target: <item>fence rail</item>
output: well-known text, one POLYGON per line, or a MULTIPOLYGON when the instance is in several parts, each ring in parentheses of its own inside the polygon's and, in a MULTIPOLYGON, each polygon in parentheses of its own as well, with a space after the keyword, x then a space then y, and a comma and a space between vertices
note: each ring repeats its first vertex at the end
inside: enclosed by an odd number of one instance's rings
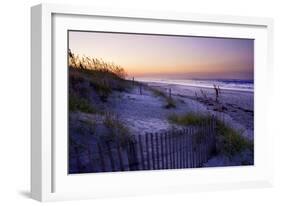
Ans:
POLYGON ((117 141, 118 138, 112 138, 116 140, 100 142, 92 145, 82 145, 73 146, 72 150, 69 154, 69 173, 109 172, 120 171, 152 170, 165 169, 194 168, 203 166, 212 155, 216 148, 215 135, 215 121, 213 118, 209 120, 202 122, 201 125, 189 127, 184 129, 169 131, 158 133, 147 133, 144 135, 133 136, 129 141, 117 141))

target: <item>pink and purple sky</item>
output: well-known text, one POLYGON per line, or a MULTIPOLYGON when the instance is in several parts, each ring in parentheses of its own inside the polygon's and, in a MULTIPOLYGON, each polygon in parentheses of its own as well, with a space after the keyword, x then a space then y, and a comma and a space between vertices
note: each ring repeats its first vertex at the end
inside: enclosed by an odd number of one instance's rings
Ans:
POLYGON ((254 40, 250 39, 214 38, 202 37, 180 36, 149 35, 137 34, 113 33, 93 32, 69 31, 69 48, 76 54, 90 56, 97 58, 101 58, 106 61, 113 62, 123 67, 130 77, 144 77, 188 79, 196 78, 201 79, 243 79, 252 80, 254 71, 254 40))

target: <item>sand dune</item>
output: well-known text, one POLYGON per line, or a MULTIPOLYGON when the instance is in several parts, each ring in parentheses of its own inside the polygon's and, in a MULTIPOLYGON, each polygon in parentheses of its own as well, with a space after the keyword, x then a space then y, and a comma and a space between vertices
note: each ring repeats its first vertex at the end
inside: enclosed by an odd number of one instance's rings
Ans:
POLYGON ((190 112, 204 114, 212 114, 226 122, 234 128, 243 132, 244 136, 250 139, 253 139, 253 107, 254 97, 252 92, 224 90, 221 90, 218 104, 215 100, 215 94, 214 89, 196 87, 192 86, 158 83, 147 83, 148 87, 143 89, 141 96, 138 87, 128 93, 113 95, 109 100, 111 111, 119 115, 119 116, 134 133, 156 132, 162 130, 168 130, 173 126, 167 121, 167 117, 172 114, 182 114, 190 112), (166 109, 162 98, 155 96, 149 88, 152 87, 167 93, 171 88, 172 97, 176 103, 176 107, 174 108, 166 109))

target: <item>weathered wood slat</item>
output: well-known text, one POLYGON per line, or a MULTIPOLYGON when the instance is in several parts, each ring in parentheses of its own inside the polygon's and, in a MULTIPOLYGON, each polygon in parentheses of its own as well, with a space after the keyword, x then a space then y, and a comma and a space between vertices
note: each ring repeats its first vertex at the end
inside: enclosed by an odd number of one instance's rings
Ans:
POLYGON ((155 139, 156 153, 156 169, 160 169, 160 161, 159 146, 159 140, 158 133, 155 133, 155 139))
POLYGON ((155 156, 155 146, 154 142, 153 133, 151 133, 150 136, 151 147, 152 159, 152 168, 153 170, 156 169, 156 164, 155 161, 156 163, 155 156))
POLYGON ((152 152, 150 152, 149 139, 148 133, 145 134, 145 138, 146 146, 145 144, 146 150, 146 164, 147 162, 146 167, 147 171, 148 170, 152 168, 151 166, 150 155, 148 155, 152 152))
POLYGON ((145 170, 146 169, 145 164, 144 155, 143 146, 142 141, 143 143, 142 138, 142 137, 140 134, 138 137, 138 142, 140 151, 141 161, 140 165, 141 165, 142 170, 145 170))
POLYGON ((147 133, 144 135, 133 136, 131 140, 125 143, 120 141, 115 137, 110 141, 103 141, 90 145, 83 146, 84 150, 74 147, 73 150, 72 160, 68 162, 76 165, 76 169, 74 172, 80 173, 85 172, 105 172, 116 171, 139 170, 172 169, 202 167, 211 157, 216 149, 216 123, 213 117, 203 122, 198 126, 192 126, 184 129, 168 131, 157 133, 147 133))

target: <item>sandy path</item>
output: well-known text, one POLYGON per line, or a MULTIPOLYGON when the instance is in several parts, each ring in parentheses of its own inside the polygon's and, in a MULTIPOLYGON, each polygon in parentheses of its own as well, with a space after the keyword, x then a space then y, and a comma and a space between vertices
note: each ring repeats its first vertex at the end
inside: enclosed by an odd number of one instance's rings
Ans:
POLYGON ((143 89, 141 96, 137 88, 129 93, 122 93, 114 95, 109 99, 109 102, 112 112, 118 115, 121 120, 129 127, 134 134, 143 134, 147 132, 157 132, 171 129, 172 125, 167 120, 168 116, 172 114, 182 114, 193 111, 198 110, 198 111, 207 110, 203 105, 199 103, 194 100, 187 99, 183 101, 183 98, 176 96, 172 96, 176 103, 176 108, 172 108, 168 109, 164 108, 165 101, 162 97, 158 97, 153 94, 149 89, 143 89))
POLYGON ((142 95, 140 95, 138 87, 128 93, 116 93, 110 97, 107 106, 113 113, 117 114, 120 118, 131 130, 135 134, 142 134, 146 132, 157 132, 171 129, 172 125, 168 122, 167 117, 172 114, 184 114, 188 112, 192 112, 204 114, 213 114, 230 124, 233 127, 241 131, 243 135, 250 139, 253 139, 253 104, 254 100, 253 93, 249 92, 243 92, 226 90, 222 90, 220 95, 219 102, 224 107, 224 111, 215 111, 216 107, 212 103, 215 97, 213 89, 202 88, 202 90, 210 102, 200 102, 200 98, 202 97, 201 88, 188 86, 183 86, 171 84, 155 83, 148 83, 148 85, 163 91, 167 91, 171 87, 173 99, 176 101, 176 108, 168 109, 164 108, 165 100, 161 97, 156 96, 148 89, 143 88, 142 95))

